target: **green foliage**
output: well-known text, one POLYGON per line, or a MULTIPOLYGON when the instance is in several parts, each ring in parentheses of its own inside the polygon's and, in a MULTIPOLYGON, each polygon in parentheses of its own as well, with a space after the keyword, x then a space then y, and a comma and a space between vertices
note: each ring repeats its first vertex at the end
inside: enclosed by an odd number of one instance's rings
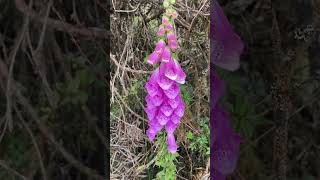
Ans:
POLYGON ((60 99, 60 105, 65 105, 70 103, 74 105, 86 103, 88 99, 88 95, 87 91, 89 86, 96 80, 96 76, 95 76, 97 69, 98 69, 103 65, 99 64, 98 63, 95 67, 89 68, 85 65, 86 61, 84 58, 80 57, 68 57, 70 58, 66 61, 69 62, 71 66, 74 70, 74 74, 73 79, 70 80, 66 82, 60 82, 56 84, 57 94, 59 95, 60 99))
POLYGON ((136 79, 134 79, 131 86, 128 91, 130 96, 134 96, 139 94, 138 93, 143 89, 143 84, 146 82, 136 79))
POLYGON ((182 85, 180 86, 181 92, 181 93, 183 100, 188 107, 191 103, 192 99, 192 98, 190 94, 192 94, 189 92, 192 92, 192 87, 188 85, 182 85))
POLYGON ((194 135, 190 130, 187 134, 187 140, 188 138, 191 142, 191 144, 189 146, 189 147, 192 151, 196 151, 200 153, 203 157, 208 157, 210 154, 210 135, 209 122, 209 118, 205 117, 200 119, 199 124, 201 131, 199 135, 194 135))
POLYGON ((264 118, 260 116, 255 113, 255 107, 251 104, 246 96, 237 96, 234 104, 230 106, 230 112, 232 116, 233 122, 233 124, 236 130, 242 134, 245 138, 249 139, 253 137, 254 131, 257 125, 261 124, 264 120, 264 118))
MULTIPOLYGON (((27 166, 25 165, 29 165, 32 160, 32 151, 34 151, 31 146, 29 136, 27 136, 21 133, 12 133, 12 134, 3 140, 0 151, 0 155, 4 161, 5 160, 8 165, 12 168, 15 169, 23 169, 27 166)), ((11 173, 0 168, 0 179, 10 179, 11 173)))
POLYGON ((156 144, 157 144, 159 148, 158 153, 156 156, 156 158, 155 162, 156 166, 160 167, 161 169, 157 174, 157 179, 162 180, 175 180, 176 178, 176 165, 173 163, 175 162, 177 157, 179 156, 178 153, 173 153, 175 154, 170 153, 167 148, 167 143, 165 134, 162 132, 158 134, 156 144))
MULTIPOLYGON (((266 121, 263 117, 256 113, 256 108, 254 104, 250 101, 250 97, 256 93, 249 90, 257 88, 246 87, 248 86, 236 75, 232 75, 231 73, 221 70, 217 70, 222 79, 226 82, 227 92, 223 102, 228 109, 231 115, 232 123, 237 132, 238 132, 246 139, 250 139, 253 137, 256 127, 262 123, 266 121)), ((260 88, 264 88, 261 85, 260 88)))

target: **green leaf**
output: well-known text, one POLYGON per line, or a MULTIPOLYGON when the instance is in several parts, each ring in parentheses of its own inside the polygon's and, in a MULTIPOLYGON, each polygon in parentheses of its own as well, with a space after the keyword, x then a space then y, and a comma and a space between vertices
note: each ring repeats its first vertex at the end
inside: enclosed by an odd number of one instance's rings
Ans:
POLYGON ((192 140, 193 139, 193 135, 191 131, 188 131, 187 136, 186 135, 187 139, 192 140))

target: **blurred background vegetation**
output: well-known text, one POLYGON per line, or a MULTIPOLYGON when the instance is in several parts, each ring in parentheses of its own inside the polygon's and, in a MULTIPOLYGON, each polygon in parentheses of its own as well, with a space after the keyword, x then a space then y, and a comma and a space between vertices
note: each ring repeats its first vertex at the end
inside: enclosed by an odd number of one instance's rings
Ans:
POLYGON ((106 66, 108 29, 107 18, 108 6, 105 1, 97 0, 92 1, 82 0, 59 1, 47 0, 0 0, 0 122, 0 179, 67 179, 103 179, 105 168, 106 150, 108 146, 104 133, 103 125, 106 126, 106 66))
POLYGON ((219 1, 235 30, 245 42, 245 50, 241 57, 241 67, 238 71, 230 73, 220 70, 219 74, 227 81, 227 94, 222 103, 227 106, 232 115, 232 122, 235 129, 243 136, 245 141, 241 147, 238 167, 230 179, 263 180, 285 179, 292 180, 315 180, 320 178, 320 168, 319 145, 320 141, 319 130, 320 105, 319 101, 320 53, 319 29, 320 21, 319 17, 320 2, 316 0, 223 0, 219 1))

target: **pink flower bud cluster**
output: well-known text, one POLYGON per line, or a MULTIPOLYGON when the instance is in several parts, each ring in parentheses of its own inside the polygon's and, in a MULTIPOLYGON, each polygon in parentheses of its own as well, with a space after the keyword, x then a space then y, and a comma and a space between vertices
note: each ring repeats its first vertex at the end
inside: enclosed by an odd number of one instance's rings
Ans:
POLYGON ((184 84, 186 76, 179 63, 173 58, 173 52, 178 48, 177 39, 173 29, 173 19, 177 16, 166 13, 162 19, 162 23, 157 34, 160 39, 156 45, 154 50, 147 59, 147 62, 153 65, 160 63, 159 67, 154 71, 145 86, 148 94, 146 98, 147 107, 145 108, 148 118, 148 126, 147 135, 152 142, 156 136, 163 128, 166 130, 168 147, 169 152, 174 153, 177 151, 178 147, 175 140, 174 133, 175 130, 178 126, 182 117, 183 117, 185 109, 185 105, 181 96, 179 84, 184 84))

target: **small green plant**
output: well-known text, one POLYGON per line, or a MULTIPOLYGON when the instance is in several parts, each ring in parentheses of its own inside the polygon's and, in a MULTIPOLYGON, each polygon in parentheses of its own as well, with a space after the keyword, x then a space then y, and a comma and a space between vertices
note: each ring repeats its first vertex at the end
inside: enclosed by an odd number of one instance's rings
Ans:
POLYGON ((192 100, 192 98, 190 94, 191 91, 192 93, 192 87, 189 85, 190 86, 186 85, 181 85, 181 91, 182 97, 184 101, 187 106, 191 104, 192 100))
POLYGON ((199 152, 202 156, 206 157, 210 155, 210 135, 209 122, 209 118, 205 117, 200 119, 199 124, 201 131, 202 132, 198 135, 194 135, 190 130, 187 134, 187 140, 188 138, 191 142, 191 144, 189 146, 189 148, 193 151, 199 152))
POLYGON ((234 105, 230 107, 233 119, 233 123, 236 130, 242 134, 245 138, 249 139, 253 137, 256 126, 257 126, 263 122, 264 122, 264 118, 263 117, 258 115, 255 111, 255 107, 249 101, 247 97, 243 96, 242 97, 238 96, 237 95, 234 105))
POLYGON ((240 133, 246 140, 253 138, 254 133, 257 126, 267 121, 261 114, 257 113, 257 107, 250 101, 250 97, 254 94, 260 94, 265 95, 264 92, 259 91, 253 92, 254 89, 261 89, 265 88, 261 85, 254 87, 250 84, 243 83, 243 81, 237 76, 235 76, 228 72, 222 71, 218 71, 221 76, 225 79, 227 86, 227 93, 223 103, 227 106, 230 112, 232 119, 232 124, 236 131, 240 133), (229 101, 232 100, 232 103, 229 101))
POLYGON ((170 153, 168 150, 167 146, 165 133, 162 132, 158 134, 157 142, 156 142, 159 147, 159 150, 157 155, 156 156, 155 165, 162 169, 157 173, 157 179, 162 180, 175 180, 176 178, 176 166, 174 162, 175 162, 177 157, 179 156, 178 153, 170 153))

